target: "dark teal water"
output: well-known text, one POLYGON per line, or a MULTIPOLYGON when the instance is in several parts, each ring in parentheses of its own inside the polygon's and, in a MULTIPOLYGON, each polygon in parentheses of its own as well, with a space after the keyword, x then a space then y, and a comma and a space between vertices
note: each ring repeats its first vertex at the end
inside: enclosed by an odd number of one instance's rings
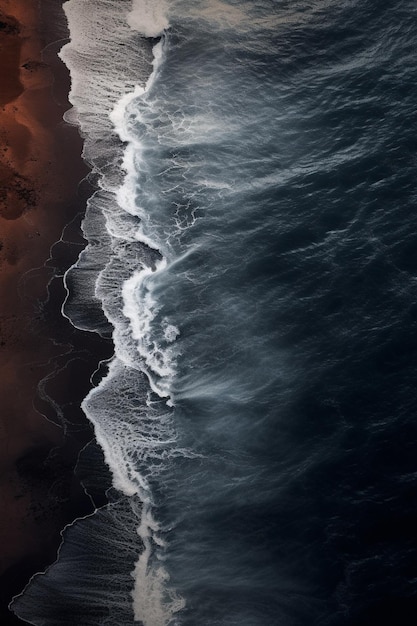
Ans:
POLYGON ((203 457, 182 464, 160 491, 163 515, 171 529, 167 565, 175 586, 188 601, 180 623, 192 625, 412 624, 416 618, 416 355, 417 248, 416 197, 417 64, 414 49, 415 8, 411 3, 335 2, 304 3, 250 2, 232 3, 242 22, 202 21, 200 16, 174 24, 167 40, 166 60, 150 97, 183 131, 185 145, 174 145, 163 136, 152 153, 158 175, 175 155, 180 165, 160 177, 157 210, 165 197, 168 214, 176 200, 187 216, 196 216, 193 226, 178 233, 172 248, 189 253, 160 278, 158 296, 180 330, 178 372, 173 384, 176 418, 184 442, 203 457))
MULTIPOLYGON (((112 209, 105 208, 111 257, 97 291, 108 319, 116 326, 116 354, 123 367, 114 371, 101 401, 87 401, 86 412, 111 418, 117 442, 111 463, 120 454, 133 488, 136 470, 146 478, 145 511, 151 510, 167 548, 153 547, 148 566, 163 565, 185 606, 174 614, 163 591, 158 601, 167 607, 166 616, 148 611, 145 626, 353 626, 385 625, 412 626, 417 616, 417 423, 416 419, 417 307, 417 215, 416 211, 417 59, 415 52, 416 9, 413 2, 247 0, 238 2, 179 2, 168 3, 169 28, 164 33, 161 57, 149 89, 129 102, 122 122, 130 140, 127 217, 110 219, 112 209), (151 379, 154 393, 145 390, 138 369, 151 379), (140 238, 159 251, 146 256, 140 238), (159 397, 172 399, 173 407, 168 409, 159 397)), ((112 626, 132 623, 124 610, 106 601, 112 626)), ((118 575, 106 588, 126 600, 126 577, 118 575)), ((129 75, 134 83, 133 53, 129 47, 129 75)), ((90 616, 85 624, 110 624, 90 616)), ((61 563, 72 562, 70 546, 61 563)), ((113 538, 103 549, 113 555, 113 538)), ((100 243, 99 227, 91 240, 100 243)), ((86 591, 85 607, 93 601, 86 591)))

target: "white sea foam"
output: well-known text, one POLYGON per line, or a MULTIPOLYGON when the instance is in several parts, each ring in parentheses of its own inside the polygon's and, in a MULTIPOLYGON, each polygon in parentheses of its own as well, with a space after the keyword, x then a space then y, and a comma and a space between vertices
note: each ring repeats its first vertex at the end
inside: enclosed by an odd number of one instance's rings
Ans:
POLYGON ((154 38, 160 36, 164 30, 168 28, 169 24, 167 16, 167 3, 163 0, 133 0, 133 7, 127 18, 128 23, 132 29, 136 30, 146 37, 154 38))
POLYGON ((165 544, 152 513, 152 484, 169 456, 177 453, 170 404, 170 385, 175 372, 173 344, 180 331, 161 313, 156 290, 160 278, 166 270, 167 264, 145 203, 138 202, 138 172, 146 167, 142 145, 137 132, 138 123, 148 123, 135 113, 137 103, 146 99, 154 84, 163 60, 163 39, 151 47, 143 37, 159 38, 168 27, 167 6, 164 1, 129 0, 70 0, 64 5, 72 40, 62 49, 60 56, 70 69, 72 81, 70 99, 75 107, 65 116, 68 121, 78 124, 85 139, 84 155, 99 176, 99 189, 89 201, 83 229, 89 243, 75 265, 66 275, 66 284, 77 291, 80 298, 69 292, 63 312, 78 326, 89 329, 89 313, 98 303, 113 328, 115 355, 109 366, 108 375, 87 395, 82 407, 94 426, 96 437, 112 472, 114 487, 127 496, 141 498, 142 506, 137 532, 144 549, 131 538, 133 549, 140 553, 134 572, 133 606, 135 618, 147 626, 165 626, 184 604, 169 587, 167 575, 157 554, 165 544))
MULTIPOLYGON (((130 321, 133 336, 137 343, 138 352, 144 359, 147 366, 146 371, 150 379, 152 389, 162 397, 169 397, 170 383, 175 372, 170 352, 167 347, 162 347, 154 337, 153 325, 158 312, 158 303, 153 291, 153 281, 159 272, 163 271, 166 267, 166 261, 162 259, 155 270, 147 267, 135 273, 123 285, 124 314, 130 321)), ((161 325, 165 338, 165 330, 167 323, 165 319, 161 325)))
POLYGON ((145 504, 142 510, 142 517, 138 532, 144 544, 144 549, 141 553, 134 569, 135 585, 133 594, 135 619, 148 626, 166 626, 171 620, 173 615, 184 607, 184 600, 168 587, 169 577, 163 565, 156 563, 150 570, 149 561, 152 555, 152 542, 156 542, 158 527, 152 516, 150 507, 145 504))

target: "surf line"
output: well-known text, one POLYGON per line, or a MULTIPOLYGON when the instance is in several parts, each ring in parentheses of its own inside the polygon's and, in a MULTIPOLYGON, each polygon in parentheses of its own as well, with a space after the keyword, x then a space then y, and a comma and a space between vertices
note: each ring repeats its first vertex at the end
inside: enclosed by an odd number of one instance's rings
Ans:
MULTIPOLYGON (((164 548, 164 543, 158 535, 159 527, 152 514, 152 497, 149 487, 143 477, 139 477, 138 494, 142 501, 141 517, 138 532, 144 547, 138 558, 133 574, 135 582, 133 592, 134 618, 147 626, 164 626, 169 623, 173 615, 184 607, 184 601, 175 592, 167 587, 169 577, 162 564, 151 563, 155 544, 164 548)), ((147 377, 152 391, 165 400, 168 405, 172 405, 169 393, 170 381, 174 372, 164 352, 157 347, 152 349, 150 336, 154 310, 157 305, 146 286, 147 279, 166 269, 167 263, 156 243, 145 234, 143 229, 140 225, 135 235, 137 240, 159 253, 162 258, 151 267, 146 266, 136 272, 121 286, 124 305, 123 314, 130 322, 131 332, 145 365, 143 371, 147 377)), ((141 144, 129 128, 126 118, 130 106, 139 99, 144 99, 156 80, 164 55, 165 33, 158 35, 159 40, 153 47, 153 70, 144 87, 137 86, 133 92, 122 97, 111 112, 110 118, 120 139, 127 144, 123 161, 123 167, 126 173, 123 185, 118 190, 116 195, 119 206, 128 213, 137 216, 136 193, 137 175, 135 163, 141 156, 141 144)))
MULTIPOLYGON (((98 191, 90 200, 90 220, 86 217, 83 227, 90 249, 90 258, 94 256, 94 242, 88 236, 95 214, 106 221, 104 237, 111 239, 106 258, 98 258, 100 265, 95 282, 91 287, 94 291, 94 299, 101 302, 103 312, 113 327, 114 357, 110 360, 107 373, 96 387, 92 388, 82 404, 83 411, 94 427, 96 440, 103 450, 106 462, 112 473, 113 485, 121 494, 141 500, 137 529, 142 545, 134 570, 133 607, 135 619, 147 626, 164 626, 170 622, 174 613, 183 607, 183 601, 167 586, 168 576, 157 553, 165 547, 160 535, 160 527, 153 517, 153 500, 148 476, 163 459, 167 446, 172 447, 174 440, 170 410, 165 406, 170 403, 169 389, 172 370, 167 356, 162 349, 156 348, 150 336, 158 305, 153 297, 149 286, 150 280, 165 269, 167 263, 154 241, 145 234, 136 202, 137 164, 141 157, 141 145, 130 124, 130 114, 136 102, 142 99, 146 111, 146 99, 163 61, 168 21, 165 16, 166 3, 156 3, 145 0, 133 0, 131 12, 121 16, 116 4, 110 8, 118 11, 120 31, 128 41, 130 28, 149 40, 152 45, 152 70, 144 86, 134 86, 137 78, 131 75, 128 63, 125 87, 116 82, 107 86, 111 93, 112 108, 102 111, 98 97, 102 94, 101 70, 95 65, 90 98, 83 85, 84 65, 75 65, 75 78, 74 111, 70 118, 79 122, 90 149, 95 148, 95 125, 91 132, 88 124, 96 119, 99 132, 105 118, 124 144, 122 165, 118 159, 113 165, 124 173, 123 182, 118 186, 106 179, 107 174, 94 165, 93 171, 98 175, 98 191), (135 263, 135 253, 126 262, 122 276, 115 274, 112 264, 133 241, 148 248, 150 252, 135 263), (158 414, 152 414, 151 390, 162 399, 158 414), (142 377, 149 381, 147 393, 139 388, 142 377), (100 203, 104 197, 109 205, 103 210, 100 203), (120 387, 128 385, 124 398, 120 387), (128 224, 120 226, 117 215, 128 224), (91 107, 92 103, 99 105, 97 111, 91 107), (79 102, 81 106, 80 114, 76 111, 79 102), (139 227, 132 233, 132 224, 139 227), (109 276, 114 282, 109 288, 109 276), (138 395, 132 402, 131 395, 138 395)), ((74 47, 84 53, 83 47, 91 45, 79 37, 77 26, 83 16, 84 4, 72 1, 68 5, 75 29, 74 47)), ((105 25, 107 14, 103 6, 103 14, 98 16, 105 25)), ((107 62, 111 63, 113 48, 109 47, 107 62)), ((68 58, 73 64, 78 58, 70 54, 68 58)), ((113 44, 117 45, 117 31, 113 44)), ((168 329, 174 339, 176 333, 168 329)), ((93 227, 93 240, 97 237, 93 227)), ((78 271, 76 263, 72 271, 78 271)))
MULTIPOLYGON (((139 352, 145 364, 144 371, 148 378, 152 391, 162 398, 166 398, 168 406, 172 406, 170 395, 170 382, 174 373, 168 353, 159 347, 150 338, 151 328, 158 306, 148 286, 149 281, 167 268, 167 261, 157 243, 145 234, 143 226, 146 216, 144 210, 136 204, 137 170, 136 163, 142 159, 142 144, 131 130, 126 120, 129 110, 139 99, 143 101, 154 83, 163 60, 165 33, 153 47, 153 70, 144 88, 137 86, 133 92, 122 97, 111 112, 110 118, 120 139, 127 144, 122 165, 126 173, 123 185, 117 191, 116 196, 118 205, 129 214, 140 218, 139 227, 135 233, 135 239, 157 253, 159 258, 151 266, 147 265, 134 273, 123 285, 122 292, 124 304, 123 314, 130 321, 131 331, 139 352)), ((170 326, 170 336, 174 339, 180 331, 170 326)), ((168 339, 166 332, 164 337, 168 339)))

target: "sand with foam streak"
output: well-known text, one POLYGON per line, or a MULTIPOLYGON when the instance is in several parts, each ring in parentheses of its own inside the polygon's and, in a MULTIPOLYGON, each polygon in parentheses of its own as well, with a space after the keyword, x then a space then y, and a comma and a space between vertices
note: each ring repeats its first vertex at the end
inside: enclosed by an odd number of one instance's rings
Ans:
POLYGON ((80 158, 81 140, 76 130, 63 123, 62 114, 69 106, 67 101, 57 96, 68 77, 62 68, 51 68, 42 52, 45 46, 37 3, 32 0, 0 0, 0 366, 0 530, 0 574, 23 559, 40 554, 53 554, 57 546, 62 515, 53 497, 45 475, 28 479, 29 472, 21 469, 29 459, 63 441, 62 429, 46 420, 34 407, 37 385, 48 372, 48 363, 58 349, 47 337, 39 311, 39 303, 46 300, 50 269, 43 267, 50 254, 50 247, 60 238, 62 230, 73 214, 77 199, 77 184, 87 171, 80 158))

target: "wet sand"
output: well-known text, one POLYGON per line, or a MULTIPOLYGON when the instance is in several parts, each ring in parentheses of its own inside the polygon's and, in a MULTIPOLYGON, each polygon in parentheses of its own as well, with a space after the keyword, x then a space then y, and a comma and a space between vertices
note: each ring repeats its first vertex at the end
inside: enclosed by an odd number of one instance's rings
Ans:
MULTIPOLYGON (((37 389, 40 381, 58 369, 63 369, 55 381, 56 394, 65 397, 66 386, 77 394, 85 393, 85 381, 74 380, 74 372, 64 370, 70 354, 75 360, 74 341, 80 354, 86 350, 72 330, 52 320, 59 315, 60 298, 64 295, 62 285, 55 286, 52 245, 60 240, 63 229, 84 206, 77 186, 89 171, 81 158, 82 143, 77 130, 63 122, 62 115, 69 105, 66 99, 69 85, 66 69, 54 55, 52 64, 42 52, 48 42, 40 17, 38 3, 31 0, 0 0, 0 408, 0 572, 4 605, 9 596, 38 568, 54 560, 60 540, 60 530, 78 511, 85 513, 91 504, 80 487, 74 483, 73 468, 79 448, 91 437, 91 432, 80 416, 74 417, 80 437, 73 436, 65 418, 52 410, 47 410, 49 421, 43 415, 46 403, 39 402, 37 389), (11 577, 17 583, 4 586, 11 577)), ((68 266, 80 241, 79 234, 77 242, 68 248, 68 266)), ((86 373, 94 368, 90 357, 84 355, 86 373)), ((98 358, 103 357, 107 349, 98 348, 98 358)), ((77 240, 77 226, 72 229, 77 240)))

